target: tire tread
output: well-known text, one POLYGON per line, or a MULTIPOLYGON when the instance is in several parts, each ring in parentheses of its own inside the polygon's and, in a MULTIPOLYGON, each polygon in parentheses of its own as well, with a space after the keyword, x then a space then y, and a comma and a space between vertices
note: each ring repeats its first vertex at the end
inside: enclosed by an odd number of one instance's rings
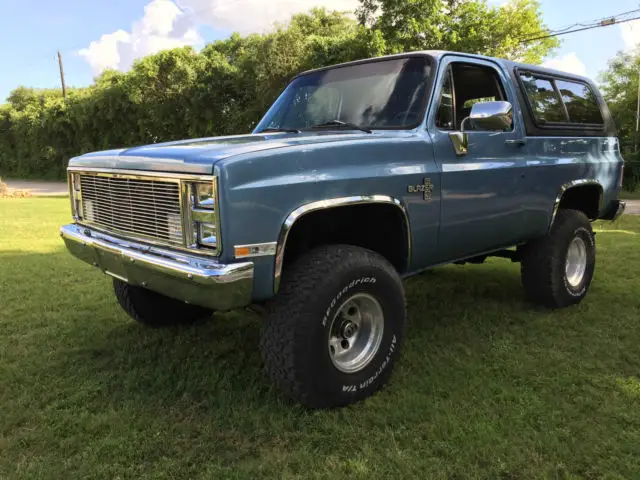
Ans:
MULTIPOLYGON (((296 342, 298 330, 305 327, 305 323, 299 319, 308 315, 308 300, 312 298, 322 280, 335 275, 336 270, 367 266, 383 269, 385 273, 395 279, 402 289, 400 277, 393 266, 383 257, 377 253, 363 248, 349 245, 325 245, 312 250, 298 259, 283 275, 278 294, 270 309, 269 317, 262 332, 260 346, 267 373, 281 390, 289 397, 311 408, 324 408, 335 406, 334 400, 317 395, 311 385, 313 380, 304 373, 309 371, 306 355, 297 354, 296 347, 301 348, 296 342)), ((406 307, 401 316, 406 317, 406 307)), ((390 368, 383 373, 390 374, 390 368)))
POLYGON ((521 277, 524 290, 531 301, 549 308, 562 308, 579 302, 584 297, 568 297, 564 283, 564 272, 561 268, 564 264, 564 243, 577 227, 585 227, 593 237, 591 223, 583 212, 571 209, 559 209, 549 234, 531 242, 524 247, 521 265, 521 277))

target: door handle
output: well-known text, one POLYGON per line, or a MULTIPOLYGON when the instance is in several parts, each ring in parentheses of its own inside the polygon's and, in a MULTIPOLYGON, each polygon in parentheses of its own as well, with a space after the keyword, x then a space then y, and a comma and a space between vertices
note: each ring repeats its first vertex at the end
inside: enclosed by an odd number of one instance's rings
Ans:
POLYGON ((505 144, 510 145, 523 146, 526 144, 526 140, 522 139, 510 139, 505 141, 505 144))

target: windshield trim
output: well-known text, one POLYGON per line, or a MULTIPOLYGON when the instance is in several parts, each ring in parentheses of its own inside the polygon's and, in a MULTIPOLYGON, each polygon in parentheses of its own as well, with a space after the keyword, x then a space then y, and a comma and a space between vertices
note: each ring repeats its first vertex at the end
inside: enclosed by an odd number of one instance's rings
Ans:
MULTIPOLYGON (((432 55, 420 52, 412 52, 410 53, 405 53, 358 60, 319 68, 302 72, 292 78, 262 117, 253 132, 258 134, 262 131, 257 128, 267 117, 272 108, 282 95, 296 79, 324 71, 350 67, 363 64, 397 60, 407 58, 425 58, 430 69, 429 77, 426 82, 426 92, 420 110, 419 119, 416 123, 398 126, 384 126, 361 125, 361 127, 374 131, 378 130, 395 131, 413 130, 419 127, 424 123, 436 75, 437 65, 437 59, 432 55)), ((348 129, 339 127, 335 130, 346 130, 348 129)), ((326 128, 326 130, 331 130, 331 128, 326 128)))

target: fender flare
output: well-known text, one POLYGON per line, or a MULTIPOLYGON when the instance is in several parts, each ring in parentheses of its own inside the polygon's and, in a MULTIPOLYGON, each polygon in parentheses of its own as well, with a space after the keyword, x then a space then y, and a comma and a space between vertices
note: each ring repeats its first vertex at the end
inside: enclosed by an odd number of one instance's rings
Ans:
POLYGON ((287 240, 290 232, 295 222, 305 215, 316 211, 347 206, 351 206, 371 204, 381 204, 392 205, 398 208, 402 212, 407 231, 407 265, 409 265, 412 249, 410 224, 408 212, 406 206, 399 200, 393 197, 385 195, 364 195, 360 196, 341 197, 321 200, 302 205, 291 212, 284 221, 281 228, 276 246, 274 273, 274 293, 278 292, 282 271, 287 240))
POLYGON ((589 178, 585 178, 583 179, 579 179, 573 180, 562 185, 556 197, 554 204, 549 227, 549 231, 551 230, 560 206, 560 204, 565 193, 569 190, 576 187, 590 185, 597 185, 600 189, 600 194, 598 210, 602 211, 602 202, 604 189, 602 185, 597 179, 589 178))

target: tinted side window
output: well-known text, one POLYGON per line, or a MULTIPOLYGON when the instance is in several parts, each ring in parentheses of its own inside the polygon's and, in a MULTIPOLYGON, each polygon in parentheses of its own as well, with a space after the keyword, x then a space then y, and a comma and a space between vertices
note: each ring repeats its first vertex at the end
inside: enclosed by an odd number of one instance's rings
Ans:
POLYGON ((450 67, 447 71, 446 78, 442 88, 439 106, 436 119, 436 127, 446 130, 453 130, 456 124, 455 119, 455 107, 453 95, 453 86, 451 70, 450 67))
POLYGON ((585 84, 578 83, 561 80, 556 80, 556 85, 561 94, 569 115, 571 123, 592 124, 602 125, 604 122, 599 106, 595 97, 589 87, 585 84))
POLYGON ((522 74, 521 78, 523 86, 532 108, 536 121, 540 123, 549 122, 567 122, 561 101, 556 92, 551 81, 546 79, 537 78, 527 74, 522 74))

